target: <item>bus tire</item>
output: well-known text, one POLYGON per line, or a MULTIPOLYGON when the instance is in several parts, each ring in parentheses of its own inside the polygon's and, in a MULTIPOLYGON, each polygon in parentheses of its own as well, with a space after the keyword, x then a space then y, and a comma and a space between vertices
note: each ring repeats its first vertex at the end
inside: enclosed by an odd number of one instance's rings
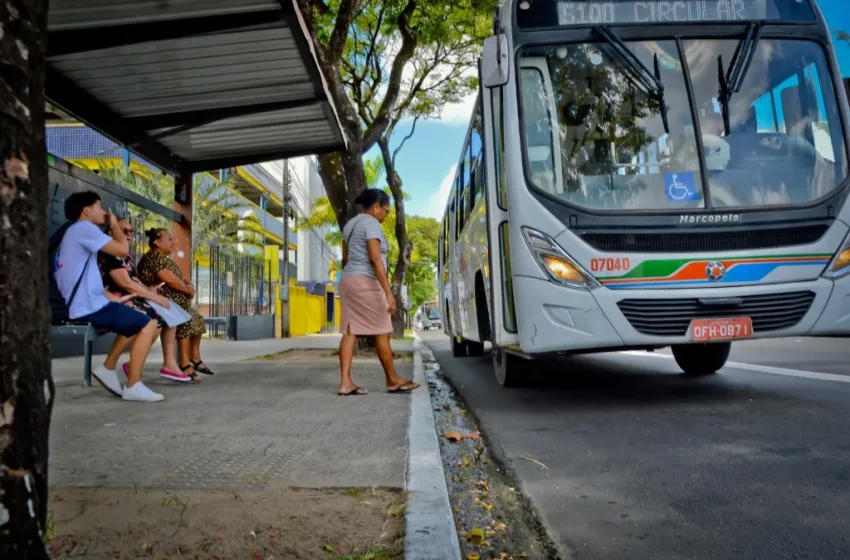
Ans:
POLYGON ((467 357, 468 347, 467 343, 458 337, 453 335, 451 339, 452 350, 453 356, 456 358, 467 357))
POLYGON ((484 355, 484 344, 480 342, 470 341, 466 341, 469 356, 474 357, 480 357, 484 355))
POLYGON ((498 383, 504 388, 519 387, 521 384, 521 369, 525 362, 522 358, 509 353, 504 349, 494 345, 492 355, 494 372, 498 383))
POLYGON ((731 348, 731 342, 723 342, 719 343, 674 345, 671 349, 676 362, 686 375, 695 376, 701 376, 714 374, 724 366, 728 359, 731 348))

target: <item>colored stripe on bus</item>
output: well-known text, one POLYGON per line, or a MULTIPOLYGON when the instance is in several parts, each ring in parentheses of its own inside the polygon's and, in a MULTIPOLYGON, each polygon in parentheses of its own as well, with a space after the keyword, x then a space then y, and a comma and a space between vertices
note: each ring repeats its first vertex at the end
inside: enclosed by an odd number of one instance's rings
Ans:
POLYGON ((600 283, 612 289, 646 287, 676 287, 706 285, 710 284, 758 282, 778 268, 789 266, 828 266, 832 255, 808 255, 789 257, 769 257, 746 259, 716 259, 700 261, 651 261, 642 264, 625 276, 612 278, 599 278, 600 283), (706 268, 711 262, 721 262, 726 268, 726 275, 720 280, 714 281, 707 279, 706 268), (662 264, 668 271, 673 263, 679 266, 670 274, 663 276, 634 276, 635 271, 660 270, 662 264))

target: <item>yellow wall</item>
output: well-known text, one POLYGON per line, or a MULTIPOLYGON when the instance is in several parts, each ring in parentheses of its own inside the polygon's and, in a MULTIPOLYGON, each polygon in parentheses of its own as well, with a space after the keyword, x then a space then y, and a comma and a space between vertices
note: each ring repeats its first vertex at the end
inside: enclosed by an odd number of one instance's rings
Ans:
POLYGON ((308 294, 306 288, 298 286, 290 286, 289 290, 290 304, 290 336, 299 336, 320 333, 326 322, 325 301, 324 296, 308 294))
POLYGON ((335 308, 334 316, 335 320, 335 325, 338 332, 341 324, 341 301, 339 298, 335 298, 334 304, 335 308))

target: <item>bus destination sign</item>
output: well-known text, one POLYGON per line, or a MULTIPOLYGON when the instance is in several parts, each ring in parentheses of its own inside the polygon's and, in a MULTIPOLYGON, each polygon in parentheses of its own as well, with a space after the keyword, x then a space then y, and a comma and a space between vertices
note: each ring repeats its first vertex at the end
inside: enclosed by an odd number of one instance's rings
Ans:
POLYGON ((525 28, 537 28, 559 26, 578 26, 597 25, 710 22, 731 22, 764 20, 801 21, 813 21, 815 17, 809 0, 524 0, 517 5, 517 18, 519 26, 525 28))
POLYGON ((740 21, 764 19, 766 15, 764 3, 747 2, 743 0, 648 0, 625 2, 603 1, 584 2, 576 1, 558 2, 558 21, 560 26, 577 25, 593 25, 627 23, 664 23, 730 21, 740 21))

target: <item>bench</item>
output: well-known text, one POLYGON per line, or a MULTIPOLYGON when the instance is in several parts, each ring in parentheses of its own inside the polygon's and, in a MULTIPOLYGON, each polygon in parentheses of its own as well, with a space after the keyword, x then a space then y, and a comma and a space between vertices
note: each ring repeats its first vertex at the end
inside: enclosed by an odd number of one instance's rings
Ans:
POLYGON ((83 335, 84 339, 84 384, 91 387, 92 355, 94 342, 101 334, 90 323, 76 323, 70 322, 52 326, 52 332, 56 334, 65 335, 74 335, 76 336, 83 335))

